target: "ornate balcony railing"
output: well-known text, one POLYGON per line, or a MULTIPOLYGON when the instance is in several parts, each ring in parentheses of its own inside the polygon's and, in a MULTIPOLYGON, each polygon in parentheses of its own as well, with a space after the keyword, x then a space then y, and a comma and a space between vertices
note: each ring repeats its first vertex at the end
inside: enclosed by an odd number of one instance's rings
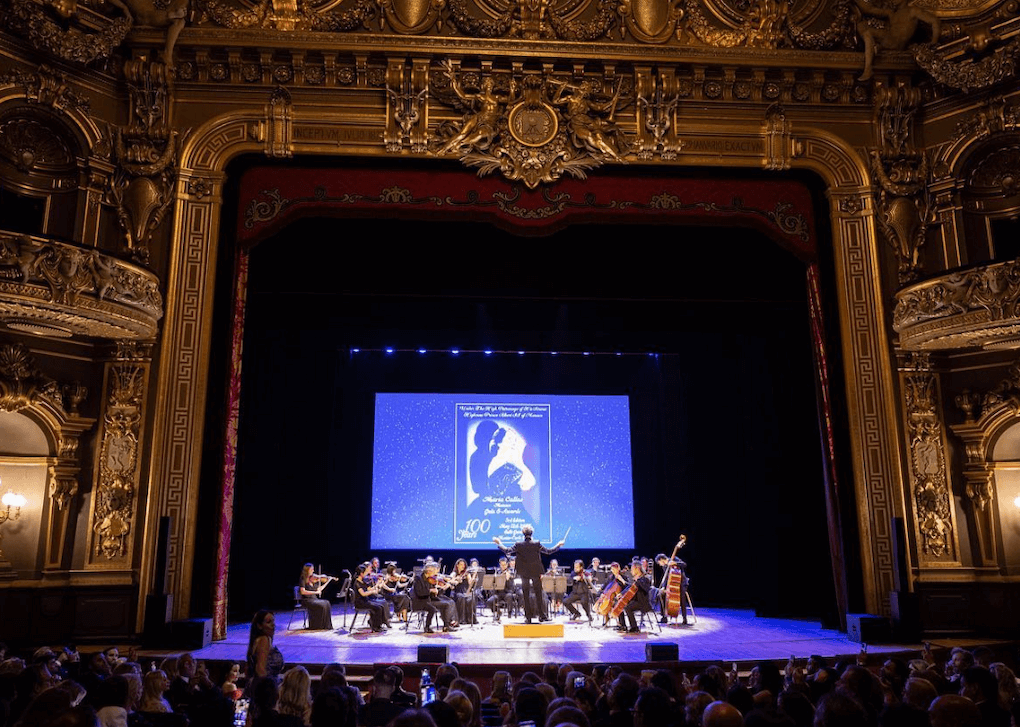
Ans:
POLYGON ((908 350, 946 350, 972 348, 1020 348, 1020 259, 990 264, 951 273, 909 286, 897 292, 892 327, 899 334, 901 347, 908 350))
POLYGON ((84 248, 39 237, 0 231, 0 324, 12 329, 56 337, 80 336, 94 338, 120 340, 132 339, 143 340, 155 337, 164 310, 156 276, 144 268, 105 254, 93 248, 84 248))

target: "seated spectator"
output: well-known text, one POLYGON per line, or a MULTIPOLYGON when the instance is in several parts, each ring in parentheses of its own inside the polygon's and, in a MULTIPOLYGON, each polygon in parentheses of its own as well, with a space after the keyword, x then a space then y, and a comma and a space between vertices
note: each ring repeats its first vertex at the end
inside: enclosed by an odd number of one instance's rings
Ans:
POLYGON ((912 677, 907 680, 904 686, 902 697, 903 702, 913 707, 927 711, 931 704, 937 697, 938 693, 934 685, 926 679, 916 677, 912 677))
POLYGON ((633 727, 663 727, 673 724, 673 710, 669 696, 664 690, 651 686, 645 688, 640 691, 633 708, 633 727))
POLYGON ((972 666, 962 672, 960 682, 960 695, 968 698, 975 703, 982 715, 982 726, 987 727, 1011 727, 1011 713, 999 705, 999 693, 998 682, 989 670, 982 666, 972 666))
POLYGON ((310 723, 312 701, 311 696, 311 681, 307 670, 301 666, 296 666, 284 673, 280 688, 277 710, 280 716, 278 722, 281 727, 302 727, 310 723))
POLYGON ((392 698, 395 686, 395 675, 385 667, 377 670, 374 674, 370 701, 363 706, 359 723, 368 727, 384 727, 392 720, 405 711, 407 706, 393 702, 392 698))
POLYGON ((704 727, 742 727, 745 723, 742 715, 731 703, 720 701, 715 701, 708 705, 703 713, 701 725, 704 727))
POLYGON ((310 722, 311 727, 343 727, 349 723, 349 717, 351 710, 347 697, 343 691, 336 687, 320 688, 313 701, 310 722))
POLYGON ((928 711, 931 722, 931 727, 981 727, 981 713, 977 706, 970 700, 959 695, 941 695, 933 701, 928 711))

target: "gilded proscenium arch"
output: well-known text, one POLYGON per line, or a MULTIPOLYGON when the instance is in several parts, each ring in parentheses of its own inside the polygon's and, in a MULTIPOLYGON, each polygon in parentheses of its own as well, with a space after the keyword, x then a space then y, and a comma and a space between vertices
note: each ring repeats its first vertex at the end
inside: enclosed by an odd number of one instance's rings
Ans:
MULTIPOLYGON (((267 146, 251 132, 266 123, 265 111, 253 110, 216 117, 197 129, 183 144, 174 215, 173 245, 167 282, 166 312, 157 387, 160 405, 155 424, 141 585, 147 590, 152 584, 156 525, 161 515, 174 516, 168 572, 170 592, 175 595, 174 616, 187 617, 194 555, 194 531, 210 345, 214 271, 226 164, 240 154, 265 151, 267 146)), ((877 244, 866 165, 844 141, 819 129, 794 129, 794 138, 801 146, 790 165, 818 172, 827 183, 832 215, 844 360, 855 362, 846 372, 854 479, 865 575, 864 590, 868 611, 887 611, 887 594, 893 587, 891 515, 903 513, 902 478, 898 450, 884 445, 900 441, 895 414, 883 404, 895 398, 881 289, 877 244)), ((754 166, 751 158, 721 161, 730 166, 754 166)), ((747 134, 761 135, 760 121, 748 122, 747 134)), ((295 143, 293 153, 321 152, 295 143)), ((756 161, 759 168, 767 161, 761 156, 756 161)))

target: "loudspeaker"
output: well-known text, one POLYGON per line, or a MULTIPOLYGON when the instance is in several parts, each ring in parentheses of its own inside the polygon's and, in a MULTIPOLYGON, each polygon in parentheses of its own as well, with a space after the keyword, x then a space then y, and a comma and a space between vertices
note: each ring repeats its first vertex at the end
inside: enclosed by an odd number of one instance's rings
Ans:
POLYGON ((417 662, 422 663, 444 664, 449 662, 449 645, 419 645, 417 651, 417 662))
POLYGON ((890 625, 888 619, 881 616, 866 614, 855 614, 847 613, 847 631, 848 639, 860 643, 881 643, 890 641, 890 625))
POLYGON ((187 619, 171 623, 171 638, 173 647, 188 650, 195 650, 211 645, 212 619, 187 619))
POLYGON ((920 600, 918 594, 898 591, 891 591, 889 595, 893 629, 896 640, 914 642, 920 640, 921 633, 920 612, 920 600))
POLYGON ((146 647, 160 647, 167 646, 169 642, 169 630, 168 625, 172 617, 173 596, 168 594, 146 595, 144 621, 144 635, 143 642, 146 647))
POLYGON ((167 567, 169 552, 169 541, 172 518, 168 516, 162 516, 159 521, 157 536, 157 543, 155 555, 154 570, 153 593, 157 595, 166 593, 167 567))
POLYGON ((645 659, 648 662, 665 661, 679 661, 679 651, 677 643, 669 642, 649 642, 645 644, 645 659))

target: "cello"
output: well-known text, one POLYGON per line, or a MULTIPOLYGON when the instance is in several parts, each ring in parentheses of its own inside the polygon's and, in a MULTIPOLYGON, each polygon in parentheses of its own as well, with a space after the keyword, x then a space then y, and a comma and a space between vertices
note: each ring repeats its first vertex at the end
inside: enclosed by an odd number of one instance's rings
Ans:
POLYGON ((593 611, 598 614, 604 616, 608 616, 613 606, 614 599, 619 593, 622 588, 614 576, 605 585, 600 595, 593 606, 593 611))
POLYGON ((673 551, 667 564, 664 576, 664 583, 666 591, 666 616, 673 618, 679 615, 682 606, 684 575, 683 570, 674 564, 674 560, 679 549, 686 545, 686 536, 682 534, 673 551))

